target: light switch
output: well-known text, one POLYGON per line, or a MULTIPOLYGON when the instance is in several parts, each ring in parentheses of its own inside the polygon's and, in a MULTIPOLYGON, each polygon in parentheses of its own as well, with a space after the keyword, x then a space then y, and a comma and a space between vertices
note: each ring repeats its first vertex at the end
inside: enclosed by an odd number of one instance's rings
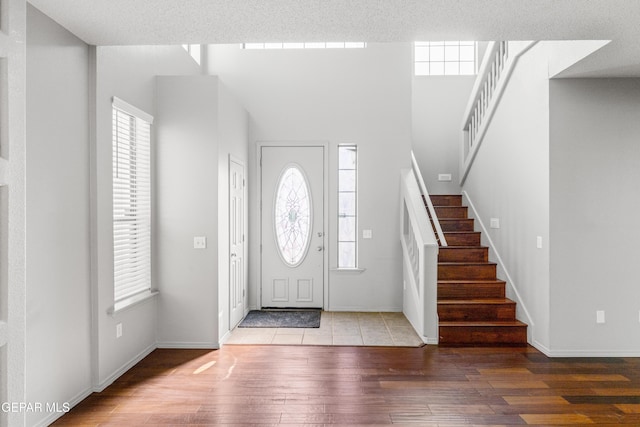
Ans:
POLYGON ((450 174, 438 174, 438 181, 446 182, 450 182, 452 179, 452 175, 450 174))
POLYGON ((206 247, 206 237, 202 236, 197 236, 199 237, 194 237, 194 241, 193 243, 194 249, 205 249, 206 247))
POLYGON ((605 311, 601 310, 597 310, 599 311, 596 311, 596 323, 600 324, 604 324, 605 322, 605 311))
POLYGON ((368 229, 364 230, 363 231, 363 239, 371 239, 372 237, 372 230, 368 229))
POLYGON ((539 249, 543 248, 542 247, 542 236, 537 236, 536 243, 536 247, 539 249))
POLYGON ((491 218, 490 221, 490 228, 495 229, 499 229, 500 227, 499 218, 491 218))

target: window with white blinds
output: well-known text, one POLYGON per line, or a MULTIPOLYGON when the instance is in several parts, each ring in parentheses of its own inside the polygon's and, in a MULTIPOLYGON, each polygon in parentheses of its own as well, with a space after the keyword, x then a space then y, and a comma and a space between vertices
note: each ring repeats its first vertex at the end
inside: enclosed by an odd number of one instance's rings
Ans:
POLYGON ((139 294, 150 291, 151 285, 151 179, 150 134, 153 117, 119 99, 114 97, 113 102, 113 234, 114 256, 114 299, 116 303, 139 294))

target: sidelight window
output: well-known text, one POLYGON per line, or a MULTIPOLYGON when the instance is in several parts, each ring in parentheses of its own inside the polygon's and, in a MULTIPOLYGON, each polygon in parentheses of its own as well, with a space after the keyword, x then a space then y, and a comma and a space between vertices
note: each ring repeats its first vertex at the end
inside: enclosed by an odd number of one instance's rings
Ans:
POLYGON ((338 148, 338 268, 348 269, 353 268, 357 268, 357 194, 357 145, 340 145, 338 148))

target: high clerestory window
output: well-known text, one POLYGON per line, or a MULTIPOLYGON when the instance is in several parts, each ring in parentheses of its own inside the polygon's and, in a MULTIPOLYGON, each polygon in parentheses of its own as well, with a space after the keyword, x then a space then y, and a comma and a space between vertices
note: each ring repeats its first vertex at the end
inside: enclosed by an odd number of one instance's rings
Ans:
POLYGON ((187 51, 196 62, 199 66, 201 63, 201 46, 198 44, 184 44, 182 46, 185 51, 187 51))
POLYGON ((477 43, 473 41, 431 41, 427 42, 415 42, 414 48, 415 76, 440 76, 473 75, 477 73, 477 43))
POLYGON ((309 42, 287 43, 277 42, 275 43, 246 43, 242 44, 242 49, 341 49, 364 48, 366 47, 366 43, 362 42, 309 42))

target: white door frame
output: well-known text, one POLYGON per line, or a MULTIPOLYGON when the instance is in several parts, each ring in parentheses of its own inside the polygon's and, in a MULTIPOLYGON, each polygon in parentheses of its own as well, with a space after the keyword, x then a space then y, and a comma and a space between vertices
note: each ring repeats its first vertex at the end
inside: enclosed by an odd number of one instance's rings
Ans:
POLYGON ((262 309, 262 254, 261 250, 262 246, 262 210, 261 206, 262 196, 262 177, 261 152, 263 147, 323 147, 323 218, 324 240, 323 263, 323 310, 328 310, 329 304, 329 241, 331 234, 329 231, 329 200, 328 196, 329 190, 329 175, 328 171, 329 151, 329 141, 258 141, 256 144, 256 173, 258 184, 258 188, 256 192, 257 204, 259 208, 258 224, 259 248, 258 246, 259 264, 258 274, 259 276, 258 285, 257 308, 262 309))
MULTIPOLYGON (((248 186, 246 162, 229 153, 228 160, 228 219, 229 221, 228 226, 230 231, 231 211, 231 182, 230 178, 231 170, 231 162, 241 165, 243 169, 243 202, 243 232, 244 236, 243 247, 243 276, 244 274, 243 283, 243 318, 248 313, 249 309, 248 268, 249 270, 248 255, 248 226, 249 222, 248 217, 248 186)), ((228 316, 229 326, 229 330, 233 329, 231 315, 232 310, 231 289, 231 272, 229 269, 228 298, 228 302, 227 306, 229 311, 228 316)), ((231 265, 231 231, 228 234, 228 252, 227 266, 231 265)))

